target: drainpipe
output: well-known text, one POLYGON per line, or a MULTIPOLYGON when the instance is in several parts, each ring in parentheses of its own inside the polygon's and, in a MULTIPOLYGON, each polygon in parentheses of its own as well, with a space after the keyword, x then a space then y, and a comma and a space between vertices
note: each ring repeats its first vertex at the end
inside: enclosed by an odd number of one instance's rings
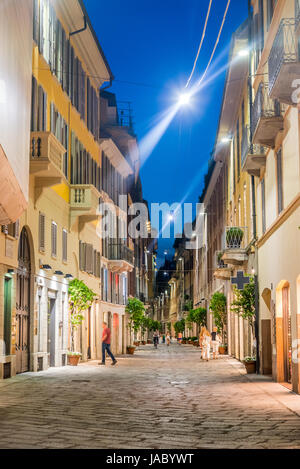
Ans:
MULTIPOLYGON (((260 359, 259 336, 259 299, 258 276, 258 251, 255 243, 255 273, 254 277, 255 287, 255 326, 256 348, 256 372, 259 373, 260 369, 260 359)), ((251 0, 248 0, 248 38, 251 51, 249 55, 249 71, 248 84, 249 102, 250 124, 250 142, 252 142, 252 129, 251 125, 252 119, 252 108, 253 98, 251 78, 252 52, 253 48, 252 39, 252 21, 251 0)), ((255 179, 253 175, 251 177, 252 208, 253 230, 253 237, 255 241, 257 236, 256 211, 255 184, 255 179)))

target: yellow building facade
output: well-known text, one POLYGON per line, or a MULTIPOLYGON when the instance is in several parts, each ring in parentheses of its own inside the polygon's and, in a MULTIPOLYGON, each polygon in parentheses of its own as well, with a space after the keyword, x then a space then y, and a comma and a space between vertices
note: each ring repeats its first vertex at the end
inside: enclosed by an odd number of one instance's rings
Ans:
POLYGON ((133 267, 133 254, 126 248, 126 234, 121 246, 111 238, 103 240, 99 211, 99 202, 109 202, 114 209, 113 220, 115 225, 124 230, 127 206, 121 208, 110 190, 126 195, 126 180, 133 172, 129 163, 111 138, 102 138, 100 131, 101 110, 99 88, 105 81, 112 82, 112 74, 89 20, 82 1, 74 0, 55 1, 35 0, 33 6, 34 27, 33 32, 31 128, 30 148, 27 148, 30 162, 29 175, 29 206, 15 225, 4 225, 0 236, 1 290, 1 309, 4 313, 0 320, 3 348, 1 357, 0 376, 5 377, 29 370, 41 370, 53 366, 65 365, 70 344, 69 327, 68 283, 71 278, 79 278, 97 294, 76 335, 76 350, 81 352, 83 360, 100 357, 102 321, 106 320, 112 328, 112 350, 116 353, 123 353, 126 342, 124 315, 127 295, 127 274, 133 267))

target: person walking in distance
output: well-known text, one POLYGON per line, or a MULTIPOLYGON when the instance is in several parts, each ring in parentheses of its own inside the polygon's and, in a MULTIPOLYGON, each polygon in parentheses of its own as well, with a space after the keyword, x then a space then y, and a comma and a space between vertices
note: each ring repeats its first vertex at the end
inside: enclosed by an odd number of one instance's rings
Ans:
POLYGON ((111 357, 112 361, 111 365, 116 365, 117 361, 112 353, 110 349, 111 337, 111 332, 109 328, 108 327, 106 322, 103 322, 102 344, 102 362, 99 363, 99 365, 105 365, 105 356, 106 352, 111 357))
POLYGON ((169 332, 167 332, 166 339, 166 343, 169 348, 171 340, 169 332))
POLYGON ((157 329, 154 333, 153 338, 154 347, 157 348, 159 341, 159 332, 157 329))
POLYGON ((211 340, 213 356, 213 359, 217 359, 218 357, 219 347, 221 340, 220 336, 219 336, 217 327, 215 327, 214 326, 213 331, 211 334, 211 340))
POLYGON ((203 351, 202 356, 204 360, 209 361, 210 357, 211 340, 211 336, 208 330, 207 331, 206 327, 203 333, 202 345, 203 351))

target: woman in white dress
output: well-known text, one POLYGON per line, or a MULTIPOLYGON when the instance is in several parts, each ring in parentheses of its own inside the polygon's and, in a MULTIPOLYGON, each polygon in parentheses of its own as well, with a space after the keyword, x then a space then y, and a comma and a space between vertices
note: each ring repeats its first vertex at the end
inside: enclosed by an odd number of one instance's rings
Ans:
POLYGON ((204 360, 209 361, 210 357, 211 340, 211 336, 207 329, 205 329, 204 333, 203 331, 202 346, 203 351, 202 355, 204 360))

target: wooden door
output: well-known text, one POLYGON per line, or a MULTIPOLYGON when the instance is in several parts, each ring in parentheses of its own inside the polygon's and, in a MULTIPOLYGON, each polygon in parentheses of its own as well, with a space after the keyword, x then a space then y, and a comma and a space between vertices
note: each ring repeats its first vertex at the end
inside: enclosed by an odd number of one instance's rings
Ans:
POLYGON ((31 286, 30 265, 30 253, 28 237, 25 227, 23 229, 19 240, 18 261, 18 269, 16 283, 16 373, 21 373, 29 370, 29 342, 30 320, 30 295, 31 291, 30 284, 31 286))

